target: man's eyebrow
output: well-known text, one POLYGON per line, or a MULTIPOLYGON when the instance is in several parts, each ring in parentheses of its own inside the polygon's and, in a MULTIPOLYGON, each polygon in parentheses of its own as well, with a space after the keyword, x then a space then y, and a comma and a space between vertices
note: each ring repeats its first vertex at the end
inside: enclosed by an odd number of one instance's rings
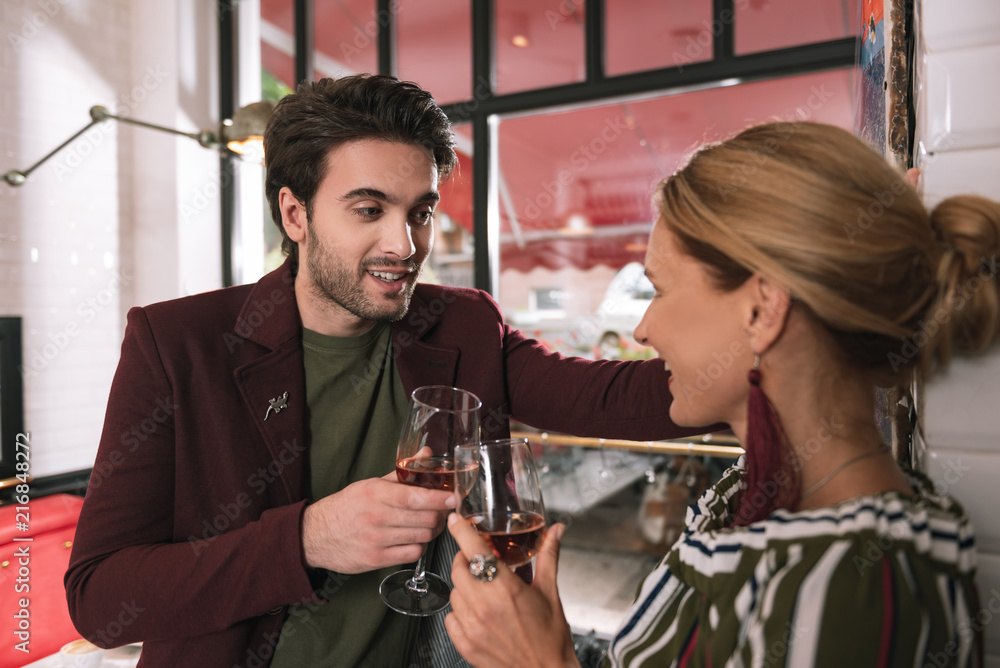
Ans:
MULTIPOLYGON (((372 199, 392 205, 399 204, 399 199, 375 188, 361 187, 349 191, 339 198, 342 201, 347 201, 359 199, 372 199)), ((437 202, 441 199, 439 193, 435 191, 429 191, 417 199, 417 203, 432 202, 437 202)))
POLYGON ((439 202, 441 198, 440 195, 437 191, 430 191, 417 200, 418 203, 429 202, 439 202))
POLYGON ((357 199, 372 199, 392 204, 397 204, 396 199, 375 188, 362 187, 351 190, 339 198, 342 202, 357 199))

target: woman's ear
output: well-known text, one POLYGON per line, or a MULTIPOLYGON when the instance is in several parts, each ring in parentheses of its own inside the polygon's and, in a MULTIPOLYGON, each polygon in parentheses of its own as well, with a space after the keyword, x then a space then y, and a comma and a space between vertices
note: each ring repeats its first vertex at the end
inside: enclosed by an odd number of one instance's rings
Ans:
POLYGON ((304 206, 295 196, 287 186, 281 188, 279 192, 279 208, 282 218, 282 225, 291 241, 298 243, 306 238, 307 213, 304 206))
POLYGON ((765 277, 755 273, 748 281, 747 289, 751 307, 747 329, 750 341, 750 348, 755 354, 762 355, 779 339, 785 328, 791 305, 791 298, 788 289, 765 277))

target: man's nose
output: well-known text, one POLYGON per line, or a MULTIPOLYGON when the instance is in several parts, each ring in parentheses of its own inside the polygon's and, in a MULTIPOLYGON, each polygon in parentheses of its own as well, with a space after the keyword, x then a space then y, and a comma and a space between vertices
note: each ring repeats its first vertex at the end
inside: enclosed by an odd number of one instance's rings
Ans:
POLYGON ((412 230, 408 220, 404 216, 400 219, 394 216, 386 222, 386 228, 383 235, 381 249, 384 253, 397 256, 401 259, 409 259, 417 251, 413 239, 412 230))

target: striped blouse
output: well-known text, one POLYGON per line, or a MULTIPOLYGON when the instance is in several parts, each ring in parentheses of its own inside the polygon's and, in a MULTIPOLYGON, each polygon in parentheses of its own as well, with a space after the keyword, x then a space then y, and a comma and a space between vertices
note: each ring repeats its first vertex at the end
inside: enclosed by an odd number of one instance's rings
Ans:
POLYGON ((687 530, 642 585, 636 601, 610 645, 605 666, 708 666, 869 667, 980 666, 982 658, 979 606, 973 580, 975 565, 974 539, 970 521, 961 506, 949 497, 935 495, 928 478, 909 473, 916 495, 909 499, 892 492, 849 500, 832 507, 799 512, 775 511, 770 517, 746 527, 726 528, 741 486, 743 457, 687 511, 687 530))

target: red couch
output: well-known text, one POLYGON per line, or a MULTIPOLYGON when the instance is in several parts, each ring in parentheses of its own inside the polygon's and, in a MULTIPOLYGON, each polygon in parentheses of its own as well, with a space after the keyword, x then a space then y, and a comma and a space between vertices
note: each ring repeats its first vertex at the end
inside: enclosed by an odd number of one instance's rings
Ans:
POLYGON ((61 646, 80 636, 73 626, 69 617, 63 579, 68 563, 76 526, 83 502, 82 498, 65 493, 30 500, 26 514, 21 506, 14 504, 0 506, 0 640, 0 668, 17 668, 57 652, 61 646), (26 637, 28 653, 16 648, 26 637), (19 529, 20 521, 27 525, 27 531, 19 529), (31 538, 31 541, 14 541, 15 538, 31 538), (17 635, 22 630, 26 635, 17 635))

